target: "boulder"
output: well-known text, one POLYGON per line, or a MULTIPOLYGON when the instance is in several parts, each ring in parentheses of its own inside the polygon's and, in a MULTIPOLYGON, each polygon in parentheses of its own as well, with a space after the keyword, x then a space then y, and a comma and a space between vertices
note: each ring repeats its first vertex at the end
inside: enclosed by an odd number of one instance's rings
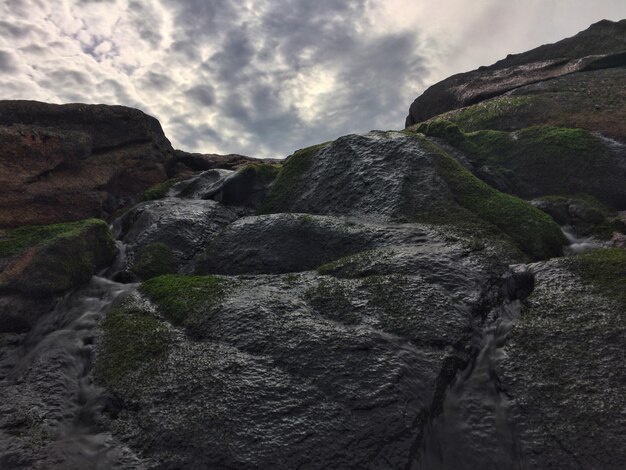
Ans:
POLYGON ((228 226, 211 242, 195 267, 195 271, 200 274, 255 274, 270 273, 277 274, 310 270, 343 257, 363 251, 385 246, 416 243, 422 241, 428 232, 427 228, 409 224, 378 225, 348 218, 288 213, 290 214, 276 214, 242 218, 228 226))
POLYGON ((129 274, 140 279, 149 277, 153 275, 190 269, 191 261, 201 252, 223 227, 236 220, 239 216, 236 211, 212 200, 183 199, 172 197, 168 197, 163 199, 141 203, 128 212, 116 222, 115 233, 126 246, 124 265, 119 267, 122 278, 127 279, 129 274))
POLYGON ((606 68, 626 66, 626 20, 615 22, 603 20, 576 35, 553 44, 545 45, 524 53, 510 56, 488 67, 482 67, 474 71, 454 75, 430 87, 412 103, 405 125, 407 127, 448 111, 471 105, 533 83, 542 82, 573 73, 606 68))
POLYGON ((298 151, 288 158, 274 183, 260 210, 265 213, 288 212, 335 215, 348 215, 381 221, 412 222, 416 221, 451 225, 481 238, 494 238, 489 235, 490 230, 500 231, 499 239, 510 237, 521 250, 535 260, 560 254, 564 239, 558 228, 550 218, 525 202, 502 193, 483 183, 445 151, 419 134, 375 131, 365 135, 348 135, 326 144, 298 151))
MULTIPOLYGON (((353 278, 345 269, 340 277, 312 272, 279 275, 205 276, 161 276, 144 282, 139 291, 111 312, 103 325, 104 335, 99 347, 96 379, 116 396, 117 410, 109 415, 109 425, 120 439, 162 468, 192 468, 206 465, 216 468, 400 468, 413 458, 431 417, 437 413, 447 385, 469 359, 474 322, 481 320, 484 296, 492 282, 482 263, 462 243, 440 240, 429 232, 403 227, 367 227, 359 229, 390 240, 413 239, 414 251, 397 246, 358 259, 364 270, 353 278), (435 259, 438 252, 445 253, 444 258, 435 259)), ((313 225, 333 235, 333 218, 318 217, 313 225)), ((255 222, 260 229, 273 217, 263 217, 255 222)), ((282 214, 272 218, 284 221, 282 214)))
POLYGON ((12 331, 28 329, 40 315, 49 309, 55 296, 59 295, 88 281, 94 273, 110 264, 115 256, 115 245, 106 223, 95 218, 77 222, 39 226, 28 226, 3 231, 0 240, 0 307, 0 328, 4 331, 12 331))
POLYGON ((157 120, 135 109, 118 106, 74 104, 59 105, 30 101, 0 101, 0 144, 3 150, 0 158, 0 227, 14 227, 24 225, 63 222, 92 217, 107 218, 117 210, 135 200, 145 189, 166 178, 166 168, 172 156, 173 151, 157 120))
POLYGON ((441 139, 462 153, 464 161, 468 161, 475 174, 488 183, 504 191, 526 199, 557 195, 565 197, 586 194, 615 210, 626 209, 626 146, 581 129, 546 126, 534 126, 511 132, 485 130, 468 133, 461 130, 457 125, 444 120, 435 119, 415 127, 415 131, 441 139))

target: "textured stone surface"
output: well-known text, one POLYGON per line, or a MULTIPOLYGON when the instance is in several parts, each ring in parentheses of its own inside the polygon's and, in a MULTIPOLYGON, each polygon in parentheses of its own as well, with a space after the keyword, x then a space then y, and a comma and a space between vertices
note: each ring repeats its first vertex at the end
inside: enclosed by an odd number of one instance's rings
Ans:
POLYGON ((620 469, 626 462, 626 451, 622 437, 626 432, 626 374, 623 365, 626 338, 624 306, 604 294, 594 285, 583 281, 568 268, 569 260, 563 259, 532 265, 536 278, 536 288, 523 307, 521 317, 514 325, 497 368, 497 373, 503 389, 514 403, 510 419, 516 426, 524 460, 530 468, 595 468, 620 469))
POLYGON ((0 170, 0 227, 4 227, 69 221, 90 217, 106 218, 119 208, 137 198, 145 189, 166 178, 165 168, 174 152, 165 136, 158 121, 138 110, 119 106, 73 104, 59 105, 30 101, 0 101, 0 170))

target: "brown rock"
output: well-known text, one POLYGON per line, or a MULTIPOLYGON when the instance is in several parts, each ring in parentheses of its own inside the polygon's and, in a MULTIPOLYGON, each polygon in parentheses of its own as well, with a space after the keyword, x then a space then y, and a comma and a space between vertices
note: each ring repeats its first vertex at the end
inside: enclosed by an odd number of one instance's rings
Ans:
POLYGON ((30 101, 0 101, 0 227, 12 227, 30 224, 42 224, 76 220, 89 217, 106 218, 118 209, 134 201, 146 188, 166 179, 166 168, 172 158, 173 150, 156 119, 138 110, 119 106, 74 104, 59 105, 30 101))

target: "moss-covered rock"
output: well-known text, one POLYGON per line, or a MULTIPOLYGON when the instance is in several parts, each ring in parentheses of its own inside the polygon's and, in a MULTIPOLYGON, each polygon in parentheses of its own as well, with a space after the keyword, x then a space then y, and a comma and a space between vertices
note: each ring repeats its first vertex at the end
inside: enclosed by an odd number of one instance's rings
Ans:
POLYGON ((226 296, 232 282, 225 278, 214 276, 198 276, 164 275, 145 281, 140 287, 140 291, 156 304, 159 310, 168 320, 177 325, 189 325, 199 321, 208 321, 211 312, 226 296))
POLYGON ((581 128, 591 132, 597 132, 622 142, 626 141, 626 79, 625 69, 621 67, 568 75, 555 79, 521 87, 504 95, 439 115, 433 119, 444 119, 455 123, 467 132, 489 129, 507 131, 517 130, 538 125, 548 125, 556 127, 581 128))
POLYGON ((112 261, 115 253, 115 245, 106 223, 98 219, 88 219, 77 222, 40 226, 29 226, 3 231, 0 240, 0 247, 2 272, 0 274, 0 290, 4 292, 16 292, 37 297, 44 297, 63 292, 87 281, 97 270, 106 266, 112 261))
POLYGON ((155 242, 146 244, 140 248, 136 256, 136 260, 131 269, 132 273, 139 279, 144 280, 166 274, 171 274, 176 272, 178 268, 176 260, 172 251, 168 246, 161 242, 155 242))
POLYGON ((147 189, 142 195, 141 200, 144 201, 150 201, 155 200, 162 199, 166 197, 170 189, 177 183, 181 181, 181 177, 175 177, 162 182, 157 184, 147 189))
POLYGON ((127 393, 156 372, 159 363, 168 353, 172 340, 172 334, 166 324, 157 318, 154 313, 137 294, 133 294, 123 300, 109 312, 102 323, 103 336, 99 348, 95 371, 95 377, 109 388, 119 393, 124 389, 127 393))
POLYGON ((533 198, 550 195, 569 195, 585 193, 597 198, 605 204, 617 208, 626 207, 626 168, 623 164, 621 153, 601 138, 582 129, 536 126, 522 129, 513 133, 489 130, 465 133, 455 124, 447 121, 433 120, 417 126, 415 130, 428 136, 440 138, 465 154, 473 166, 475 173, 492 185, 523 198, 533 198))

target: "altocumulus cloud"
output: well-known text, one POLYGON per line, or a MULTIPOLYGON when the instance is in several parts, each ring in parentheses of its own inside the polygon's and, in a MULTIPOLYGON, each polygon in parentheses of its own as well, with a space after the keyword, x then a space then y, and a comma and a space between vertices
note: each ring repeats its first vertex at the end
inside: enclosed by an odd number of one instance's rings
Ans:
MULTIPOLYGON (((432 11, 432 1, 378 0, 157 0, 0 0, 0 99, 34 99, 51 102, 78 102, 119 104, 136 107, 158 118, 175 147, 193 151, 225 153, 235 152, 264 157, 282 157, 301 147, 334 138, 347 133, 402 127, 409 104, 426 85, 451 73, 498 59, 506 51, 506 41, 497 41, 500 48, 484 46, 511 27, 498 0, 441 0, 437 3, 442 13, 432 11), (488 33, 475 25, 498 17, 498 25, 488 33), (470 50, 465 46, 468 34, 476 35, 478 46, 470 50)), ((512 44, 531 47, 564 36, 563 32, 534 28, 532 40, 512 44)), ((529 0, 531 14, 513 16, 520 21, 535 22, 537 10, 549 2, 529 0)), ((588 18, 564 34, 571 35, 595 20, 588 18)), ((594 2, 594 12, 608 16, 605 11, 594 2)), ((604 6, 611 9, 611 0, 604 6)))

